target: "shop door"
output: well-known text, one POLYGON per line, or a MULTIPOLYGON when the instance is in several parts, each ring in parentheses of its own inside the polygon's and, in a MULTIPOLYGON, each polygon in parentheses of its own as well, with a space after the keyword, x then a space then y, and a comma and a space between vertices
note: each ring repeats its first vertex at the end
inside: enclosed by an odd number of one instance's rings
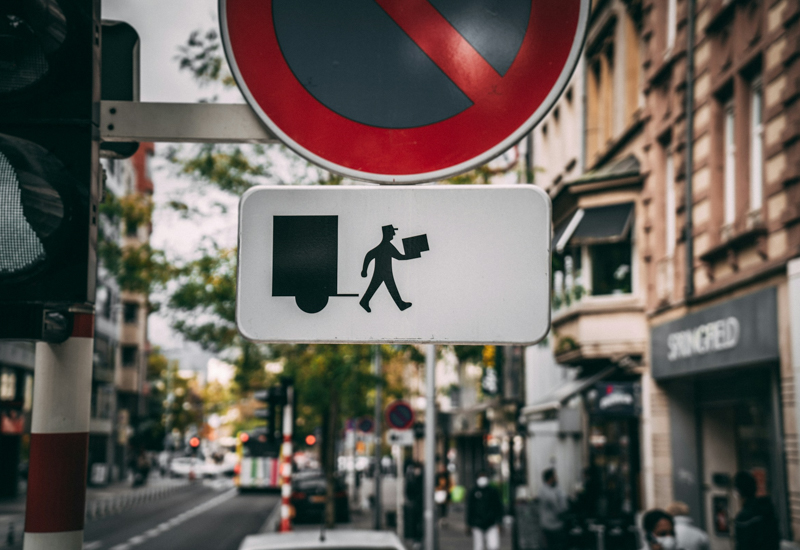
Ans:
POLYGON ((732 523, 736 513, 732 484, 733 478, 737 470, 735 411, 733 407, 715 407, 702 410, 701 417, 703 449, 703 477, 705 517, 712 550, 730 550, 734 548, 732 523))

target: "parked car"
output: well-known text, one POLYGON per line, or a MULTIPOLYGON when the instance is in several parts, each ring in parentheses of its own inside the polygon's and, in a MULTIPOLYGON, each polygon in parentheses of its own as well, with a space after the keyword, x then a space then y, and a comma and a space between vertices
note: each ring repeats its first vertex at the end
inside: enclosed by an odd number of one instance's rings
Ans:
POLYGON ((340 530, 329 531, 322 533, 313 529, 312 531, 297 531, 286 533, 272 533, 248 536, 241 543, 239 550, 318 550, 337 549, 360 550, 405 550, 403 545, 399 539, 394 533, 386 531, 340 530))
MULTIPOLYGON (((321 522, 323 518, 326 496, 326 483, 324 475, 321 471, 303 471, 293 474, 291 503, 295 511, 295 521, 299 523, 306 522, 321 522)), ((345 523, 350 521, 347 487, 343 480, 337 476, 335 480, 334 495, 336 522, 345 523)))

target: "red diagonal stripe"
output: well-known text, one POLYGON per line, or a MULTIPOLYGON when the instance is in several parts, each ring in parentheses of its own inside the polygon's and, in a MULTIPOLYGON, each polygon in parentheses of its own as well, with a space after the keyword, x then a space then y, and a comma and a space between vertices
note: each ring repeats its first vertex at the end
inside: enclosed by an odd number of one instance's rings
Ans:
POLYGON ((500 82, 501 76, 443 16, 426 0, 375 0, 394 21, 455 84, 474 103, 494 91, 494 87, 500 82))

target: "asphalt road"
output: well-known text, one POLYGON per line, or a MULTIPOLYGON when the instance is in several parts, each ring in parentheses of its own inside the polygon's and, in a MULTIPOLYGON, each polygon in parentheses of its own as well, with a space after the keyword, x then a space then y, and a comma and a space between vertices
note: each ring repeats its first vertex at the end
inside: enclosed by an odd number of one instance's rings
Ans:
POLYGON ((229 485, 218 483, 212 486, 199 484, 161 499, 135 506, 117 515, 87 523, 84 535, 84 550, 236 550, 244 537, 259 531, 279 500, 279 495, 258 493, 241 495, 229 485))

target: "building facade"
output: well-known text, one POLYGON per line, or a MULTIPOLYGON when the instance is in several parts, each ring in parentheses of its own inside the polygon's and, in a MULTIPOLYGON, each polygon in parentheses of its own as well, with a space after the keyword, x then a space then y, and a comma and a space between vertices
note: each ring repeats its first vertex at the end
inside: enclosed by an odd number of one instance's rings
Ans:
POLYGON ((796 540, 800 532, 800 481, 795 378, 792 366, 792 332, 787 271, 790 260, 800 255, 800 155, 798 118, 800 35, 800 3, 789 1, 668 0, 643 4, 647 133, 644 167, 650 175, 645 186, 645 253, 652 378, 648 394, 657 426, 650 435, 656 474, 651 504, 662 506, 675 499, 688 503, 695 521, 710 533, 713 548, 727 548, 735 535, 730 525, 739 507, 730 482, 737 471, 748 470, 756 477, 760 494, 770 496, 778 513, 783 538, 796 540))

